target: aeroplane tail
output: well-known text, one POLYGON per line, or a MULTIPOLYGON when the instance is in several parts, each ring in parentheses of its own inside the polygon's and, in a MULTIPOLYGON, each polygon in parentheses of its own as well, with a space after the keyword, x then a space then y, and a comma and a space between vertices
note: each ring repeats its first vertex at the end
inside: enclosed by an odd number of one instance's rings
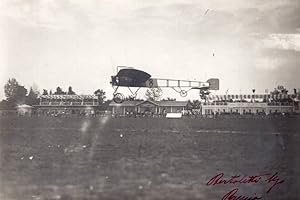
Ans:
POLYGON ((210 78, 212 79, 208 79, 207 81, 209 84, 209 90, 219 90, 219 79, 217 78, 210 78))

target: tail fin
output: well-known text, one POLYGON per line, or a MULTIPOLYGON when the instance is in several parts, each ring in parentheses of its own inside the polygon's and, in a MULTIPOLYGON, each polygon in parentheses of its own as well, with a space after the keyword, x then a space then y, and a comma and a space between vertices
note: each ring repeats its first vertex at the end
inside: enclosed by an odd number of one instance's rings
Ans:
POLYGON ((209 84, 209 90, 219 90, 219 79, 217 78, 210 78, 212 79, 208 79, 207 81, 209 84))

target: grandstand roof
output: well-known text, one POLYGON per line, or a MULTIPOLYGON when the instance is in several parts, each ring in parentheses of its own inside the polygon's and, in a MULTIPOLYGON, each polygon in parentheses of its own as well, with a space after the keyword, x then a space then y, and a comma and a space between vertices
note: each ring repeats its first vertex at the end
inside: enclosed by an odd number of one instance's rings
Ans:
POLYGON ((135 106, 139 103, 144 102, 142 101, 133 101, 135 100, 131 101, 127 100, 121 103, 117 103, 113 101, 108 105, 110 106, 135 106))
POLYGON ((153 101, 148 99, 148 100, 143 101, 137 104, 137 106, 140 105, 147 103, 153 104, 154 105, 159 106, 159 102, 157 101, 153 101))
POLYGON ((148 100, 142 101, 137 100, 139 101, 123 101, 125 102, 118 104, 120 103, 116 103, 113 101, 108 105, 113 106, 137 106, 147 102, 151 103, 158 106, 185 106, 187 105, 187 101, 152 101, 148 100))
POLYGON ((291 99, 295 97, 295 95, 287 94, 280 94, 276 95, 268 94, 230 94, 226 95, 210 95, 209 94, 208 99, 213 100, 222 100, 239 99, 253 99, 251 98, 258 99, 273 99, 278 100, 287 99, 291 99))
POLYGON ((186 106, 188 102, 186 101, 161 101, 159 102, 158 102, 160 106, 182 106, 180 107, 185 106, 186 106))
POLYGON ((41 95, 40 98, 49 100, 58 99, 64 99, 75 100, 90 99, 98 99, 98 97, 94 95, 41 95))
POLYGON ((18 108, 32 108, 32 106, 24 104, 20 105, 15 106, 18 108))

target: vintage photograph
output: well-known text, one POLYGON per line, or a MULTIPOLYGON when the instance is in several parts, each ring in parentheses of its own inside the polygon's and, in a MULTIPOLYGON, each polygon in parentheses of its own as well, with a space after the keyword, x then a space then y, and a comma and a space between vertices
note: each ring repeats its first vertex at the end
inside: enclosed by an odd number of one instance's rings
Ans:
POLYGON ((300 22, 300 0, 0 0, 0 200, 300 200, 300 22))

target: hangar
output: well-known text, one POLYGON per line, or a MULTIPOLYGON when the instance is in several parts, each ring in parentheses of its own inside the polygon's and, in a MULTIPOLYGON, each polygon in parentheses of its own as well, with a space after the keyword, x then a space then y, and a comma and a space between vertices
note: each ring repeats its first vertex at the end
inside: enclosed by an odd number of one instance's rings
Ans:
POLYGON ((54 116, 62 114, 88 115, 94 115, 97 111, 99 107, 98 99, 97 96, 93 95, 42 95, 39 97, 40 101, 39 105, 34 105, 35 108, 38 115, 54 115, 54 116))
POLYGON ((111 109, 113 115, 122 115, 135 114, 156 115, 162 115, 168 113, 183 113, 186 109, 186 108, 188 101, 162 101, 140 100, 134 100, 132 101, 125 101, 122 103, 116 103, 112 101, 109 105, 111 109))

